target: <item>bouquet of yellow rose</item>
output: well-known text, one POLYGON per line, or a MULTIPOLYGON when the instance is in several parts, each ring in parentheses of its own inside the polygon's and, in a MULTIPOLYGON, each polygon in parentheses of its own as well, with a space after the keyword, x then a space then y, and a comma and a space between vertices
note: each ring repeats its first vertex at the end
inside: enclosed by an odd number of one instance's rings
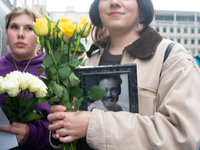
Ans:
MULTIPOLYGON (((35 25, 33 29, 36 34, 37 34, 39 38, 39 42, 41 46, 41 50, 42 52, 44 47, 46 54, 43 60, 43 65, 39 71, 38 75, 41 75, 44 70, 46 74, 46 78, 42 78, 42 79, 48 87, 46 97, 39 100, 41 103, 48 101, 52 105, 63 105, 66 107, 66 111, 73 111, 72 108, 73 105, 76 112, 79 108, 84 98, 82 89, 79 86, 80 82, 79 78, 75 74, 74 69, 78 66, 83 64, 75 55, 77 51, 80 51, 79 43, 81 38, 85 38, 89 35, 91 28, 91 23, 89 23, 84 16, 80 16, 80 21, 76 26, 73 20, 69 18, 60 18, 55 24, 50 21, 48 17, 40 18, 36 19, 35 25), (72 55, 72 48, 75 51, 72 55), (73 99, 76 98, 76 101, 73 99)), ((88 97, 93 100, 98 100, 105 94, 105 89, 99 86, 92 86, 88 92, 88 97)), ((75 146, 74 142, 70 142, 72 143, 63 144, 63 150, 75 150, 75 146)))
POLYGON ((23 73, 19 71, 15 71, 8 74, 4 77, 0 76, 0 95, 5 95, 5 104, 0 105, 4 111, 10 123, 10 124, 15 121, 16 122, 26 123, 34 121, 39 119, 43 116, 42 115, 39 111, 33 109, 35 105, 38 101, 38 99, 45 96, 47 87, 46 86, 42 80, 41 80, 37 77, 29 73, 23 73), (33 97, 28 100, 30 93, 32 93, 33 97))

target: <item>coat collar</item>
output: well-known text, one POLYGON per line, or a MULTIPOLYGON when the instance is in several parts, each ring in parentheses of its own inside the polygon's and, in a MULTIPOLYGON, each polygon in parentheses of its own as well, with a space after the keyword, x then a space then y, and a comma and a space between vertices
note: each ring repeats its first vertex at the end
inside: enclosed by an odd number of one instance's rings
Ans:
MULTIPOLYGON (((152 57, 156 51, 157 47, 161 41, 162 40, 162 36, 156 32, 153 28, 149 27, 141 34, 141 35, 139 39, 135 41, 131 44, 125 47, 125 49, 126 49, 136 57, 142 59, 146 59, 152 57)), ((100 47, 105 48, 108 42, 109 40, 110 42, 110 36, 107 36, 107 37, 92 44, 88 52, 87 53, 88 57, 91 57, 91 55, 93 52, 94 51, 100 48, 100 47)))

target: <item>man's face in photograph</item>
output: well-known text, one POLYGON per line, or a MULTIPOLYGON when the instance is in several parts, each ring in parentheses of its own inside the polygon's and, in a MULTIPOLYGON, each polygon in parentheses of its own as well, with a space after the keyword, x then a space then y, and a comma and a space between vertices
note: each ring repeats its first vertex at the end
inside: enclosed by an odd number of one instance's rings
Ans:
POLYGON ((107 109, 112 109, 113 106, 116 105, 116 104, 118 100, 118 98, 120 94, 120 87, 119 82, 116 81, 118 80, 111 78, 107 79, 105 79, 101 80, 99 84, 100 86, 105 88, 106 90, 104 95, 101 100, 105 107, 109 108, 107 109))

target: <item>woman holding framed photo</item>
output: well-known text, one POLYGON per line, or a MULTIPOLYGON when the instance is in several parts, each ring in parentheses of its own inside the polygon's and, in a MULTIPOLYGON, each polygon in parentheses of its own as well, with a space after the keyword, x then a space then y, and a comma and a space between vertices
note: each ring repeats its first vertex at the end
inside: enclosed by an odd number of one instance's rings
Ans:
MULTIPOLYGON (((137 65, 139 113, 119 112, 105 112, 101 110, 95 109, 91 112, 84 111, 65 113, 65 107, 59 106, 51 106, 51 113, 48 117, 50 124, 49 129, 53 132, 52 137, 66 143, 75 140, 86 137, 87 144, 92 148, 102 150, 108 149, 112 150, 116 149, 125 150, 148 150, 179 149, 183 150, 194 149, 198 149, 200 141, 200 129, 199 131, 200 117, 199 113, 200 107, 200 100, 198 92, 200 88, 200 72, 198 66, 190 53, 181 45, 177 43, 173 48, 167 60, 163 63, 164 54, 168 46, 172 41, 165 39, 158 33, 154 29, 149 26, 154 16, 154 9, 151 0, 94 0, 90 8, 90 17, 93 24, 93 30, 97 32, 99 28, 105 27, 109 32, 110 35, 93 44, 87 54, 90 59, 86 61, 86 66, 125 64, 136 63, 137 65)), ((81 149, 88 149, 83 147, 81 149)))

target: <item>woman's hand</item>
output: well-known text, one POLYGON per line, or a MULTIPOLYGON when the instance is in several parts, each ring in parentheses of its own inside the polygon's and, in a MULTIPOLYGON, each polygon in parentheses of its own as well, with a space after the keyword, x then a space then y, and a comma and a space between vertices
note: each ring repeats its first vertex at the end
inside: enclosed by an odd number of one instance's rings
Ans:
POLYGON ((28 136, 29 132, 29 128, 28 124, 21 123, 15 122, 13 122, 11 126, 2 126, 0 127, 0 131, 4 131, 9 132, 15 134, 19 145, 25 144, 24 143, 26 140, 28 136))
POLYGON ((55 139, 59 139, 60 142, 64 143, 68 143, 78 139, 86 136, 87 129, 88 127, 89 121, 91 114, 92 113, 87 111, 69 112, 63 112, 65 111, 65 107, 60 105, 56 105, 51 107, 51 114, 48 115, 48 120, 50 124, 49 126, 49 130, 53 132, 52 137, 55 139))

